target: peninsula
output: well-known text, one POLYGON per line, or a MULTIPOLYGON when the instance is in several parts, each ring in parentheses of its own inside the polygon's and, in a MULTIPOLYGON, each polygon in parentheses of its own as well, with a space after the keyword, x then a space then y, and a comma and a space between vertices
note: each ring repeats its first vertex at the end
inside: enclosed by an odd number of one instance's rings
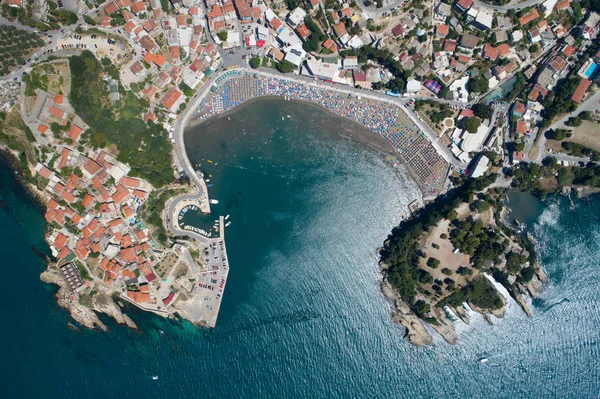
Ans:
POLYGON ((224 113, 253 98, 267 96, 310 102, 359 124, 388 141, 420 187, 426 206, 419 210, 420 202, 410 206, 414 216, 393 230, 381 251, 382 291, 394 303, 393 318, 408 329, 408 339, 418 345, 432 342, 422 320, 429 324, 449 342, 457 341, 451 321, 456 317, 467 321, 470 310, 500 316, 510 295, 529 313, 524 296, 536 296, 546 279, 529 238, 506 227, 503 200, 506 188, 514 187, 544 196, 568 186, 598 186, 598 83, 600 58, 598 5, 589 1, 532 2, 497 8, 469 0, 424 2, 416 0, 397 5, 286 0, 278 3, 243 1, 75 1, 67 6, 50 0, 47 7, 30 0, 4 0, 1 8, 0 53, 6 62, 0 69, 0 140, 18 158, 24 181, 46 205, 47 241, 53 254, 41 279, 59 285, 57 299, 82 326, 106 328, 96 313, 105 313, 133 327, 134 323, 121 310, 125 302, 165 317, 182 317, 197 325, 215 326, 229 270, 225 240, 225 215, 215 215, 212 229, 183 223, 186 212, 211 213, 208 185, 187 158, 183 134, 185 126, 224 113))

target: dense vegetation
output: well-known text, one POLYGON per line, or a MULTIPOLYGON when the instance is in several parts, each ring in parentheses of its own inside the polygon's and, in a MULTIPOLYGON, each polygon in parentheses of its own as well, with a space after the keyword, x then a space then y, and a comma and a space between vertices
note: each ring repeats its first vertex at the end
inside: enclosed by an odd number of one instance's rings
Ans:
POLYGON ((132 175, 141 177, 147 180, 156 187, 160 187, 172 181, 173 177, 171 165, 171 146, 168 141, 167 130, 149 121, 147 126, 141 118, 141 113, 146 109, 146 105, 143 101, 138 99, 130 92, 122 92, 121 96, 124 100, 116 106, 112 106, 108 98, 109 94, 106 82, 100 78, 101 73, 107 73, 115 68, 107 58, 103 59, 101 64, 90 51, 85 51, 79 56, 70 57, 71 85, 70 101, 77 114, 91 127, 86 135, 92 147, 104 147, 114 143, 119 151, 118 160, 130 164, 132 175))
POLYGON ((421 276, 419 272, 419 254, 417 250, 417 242, 421 235, 435 225, 443 218, 453 219, 452 214, 457 206, 464 201, 468 202, 473 193, 487 187, 494 179, 489 177, 483 177, 478 179, 471 180, 451 191, 444 196, 438 197, 434 202, 429 204, 414 217, 401 223, 398 227, 394 228, 388 239, 387 243, 381 253, 382 261, 389 266, 387 276, 390 283, 407 303, 413 304, 421 276))
POLYGON ((499 309, 503 306, 503 300, 495 289, 487 279, 483 276, 480 276, 471 281, 461 289, 457 290, 445 299, 443 302, 455 307, 461 306, 466 301, 467 301, 482 309, 488 309, 492 310, 499 309))
POLYGON ((6 75, 19 65, 25 64, 27 57, 38 48, 43 46, 44 42, 38 34, 19 29, 13 26, 3 25, 0 28, 0 77, 6 75))
POLYGON ((305 51, 310 52, 317 51, 319 48, 319 42, 327 40, 327 35, 324 34, 316 23, 312 19, 310 16, 307 16, 304 22, 305 22, 306 27, 312 32, 308 38, 305 42, 303 46, 305 51))
MULTIPOLYGON (((512 176, 512 185, 522 191, 530 192, 543 199, 549 194, 558 192, 563 187, 571 185, 577 185, 595 187, 600 187, 600 165, 593 162, 588 163, 582 167, 566 167, 558 165, 556 158, 552 157, 546 157, 543 161, 543 166, 533 163, 521 163, 512 169, 505 170, 505 174, 512 176), (556 181, 554 186, 543 188, 541 184, 541 179, 552 180, 556 181)), ((575 143, 565 142, 563 144, 577 145, 575 143)))
MULTIPOLYGON (((445 305, 459 306, 464 302, 469 302, 480 308, 492 310, 502 307, 503 299, 486 278, 481 275, 472 280, 468 279, 476 269, 488 271, 514 295, 514 281, 527 284, 534 276, 534 267, 525 267, 528 261, 532 266, 536 258, 535 250, 532 244, 523 238, 514 235, 513 231, 501 224, 500 229, 521 247, 528 251, 521 254, 508 250, 509 241, 495 228, 488 228, 481 219, 470 216, 462 220, 457 219, 456 208, 462 203, 468 203, 472 212, 484 213, 491 209, 495 210, 494 218, 499 221, 503 198, 494 190, 486 194, 480 192, 493 181, 494 175, 472 180, 468 180, 424 208, 413 218, 404 222, 392 231, 381 254, 383 262, 389 266, 386 273, 389 282, 420 317, 435 324, 435 320, 423 316, 430 311, 427 301, 419 300, 415 302, 418 292, 431 299, 438 298, 430 303, 438 307, 445 305), (444 267, 444 262, 424 253, 419 247, 419 242, 428 231, 442 219, 451 220, 449 238, 454 247, 470 257, 471 266, 458 268, 455 274, 467 277, 467 283, 459 287, 451 277, 453 271, 444 267), (436 269, 442 267, 441 271, 448 278, 433 280, 432 276, 420 266, 420 258, 427 258, 427 268, 436 269), (435 297, 421 285, 432 284, 431 288, 435 291, 435 297), (496 267, 506 262, 506 270, 501 270, 496 267), (447 294, 443 294, 443 285, 446 285, 447 294), (514 275, 513 280, 509 280, 509 275, 514 275)), ((446 239, 449 235, 442 233, 441 238, 446 239)), ((440 248, 433 244, 433 248, 440 248)))

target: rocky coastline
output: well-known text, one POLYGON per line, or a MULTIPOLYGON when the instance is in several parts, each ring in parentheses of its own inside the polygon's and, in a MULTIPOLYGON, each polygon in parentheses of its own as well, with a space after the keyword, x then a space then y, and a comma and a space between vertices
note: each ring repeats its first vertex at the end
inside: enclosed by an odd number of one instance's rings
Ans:
MULTIPOLYGON (((94 298, 90 307, 69 300, 70 293, 67 282, 53 260, 42 250, 32 247, 32 251, 45 262, 46 268, 40 275, 41 281, 58 287, 55 296, 58 305, 68 311, 75 321, 83 327, 107 331, 108 327, 99 319, 98 314, 102 313, 114 319, 119 324, 124 325, 137 330, 137 326, 130 317, 123 313, 111 295, 99 294, 94 298)), ((0 157, 5 165, 13 172, 14 176, 36 208, 42 215, 45 208, 46 198, 43 192, 38 189, 26 176, 31 170, 24 170, 16 152, 5 146, 0 146, 0 157)), ((8 206, 2 202, 1 206, 8 211, 8 206)))
MULTIPOLYGON (((493 317, 502 319, 507 309, 509 295, 517 303, 528 317, 532 316, 530 302, 526 298, 536 298, 545 288, 549 279, 535 258, 534 244, 535 240, 528 234, 524 235, 507 226, 506 207, 502 201, 503 191, 495 192, 489 200, 492 204, 491 215, 486 228, 497 236, 496 240, 503 241, 504 255, 513 253, 521 255, 521 268, 529 268, 527 278, 519 277, 520 272, 510 272, 508 257, 500 263, 488 264, 484 270, 490 271, 479 271, 471 266, 470 281, 482 276, 489 281, 491 289, 500 299, 494 307, 478 306, 470 300, 465 300, 461 305, 455 301, 447 300, 444 295, 431 297, 431 285, 422 282, 417 284, 417 298, 407 300, 400 295, 400 291, 389 282, 391 267, 386 261, 390 254, 408 250, 407 255, 409 259, 410 247, 417 249, 418 258, 429 258, 439 250, 440 241, 432 245, 431 237, 441 235, 440 239, 447 240, 452 230, 461 228, 455 216, 462 213, 461 219, 467 216, 472 223, 485 216, 479 211, 474 211, 482 194, 475 195, 475 202, 471 204, 471 211, 465 210, 464 203, 456 200, 450 211, 445 203, 432 204, 415 212, 412 217, 401 224, 392 234, 379 250, 381 254, 380 271, 382 275, 381 286, 382 295, 390 302, 392 320, 406 329, 406 339, 417 347, 433 344, 432 329, 449 344, 455 344, 458 340, 454 322, 458 318, 466 324, 470 322, 468 309, 480 314, 492 325, 493 317), (435 222, 430 222, 424 233, 413 233, 417 225, 437 213, 442 218, 435 222), (404 239, 405 243, 414 243, 407 247, 392 244, 392 237, 401 237, 406 234, 413 237, 404 239), (440 230, 441 226, 447 226, 449 213, 454 213, 455 227, 450 226, 440 230), (423 301, 431 302, 431 306, 424 307, 423 301), (411 304, 416 300, 421 303, 411 304)), ((428 262, 412 260, 421 264, 419 273, 433 273, 435 278, 438 266, 428 262)), ((449 267, 452 262, 442 256, 441 268, 449 267)), ((451 275, 458 281, 465 281, 461 277, 445 269, 445 275, 451 275)), ((460 248, 448 242, 455 255, 460 248)), ((404 285, 396 276, 396 284, 404 285)), ((436 279, 436 284, 441 284, 440 280, 436 279)), ((470 261, 473 262, 472 252, 470 261)))

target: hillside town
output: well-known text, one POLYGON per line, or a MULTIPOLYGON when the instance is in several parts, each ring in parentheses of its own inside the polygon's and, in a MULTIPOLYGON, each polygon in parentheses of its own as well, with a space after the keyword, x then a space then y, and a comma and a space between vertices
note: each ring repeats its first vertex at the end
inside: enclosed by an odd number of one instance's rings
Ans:
MULTIPOLYGON (((156 240, 157 232, 146 225, 140 211, 165 185, 189 194, 195 190, 171 181, 189 178, 199 189, 198 207, 205 207, 208 199, 202 180, 190 166, 180 136, 189 114, 197 108, 200 97, 230 70, 244 71, 245 80, 254 73, 268 83, 271 76, 303 82, 354 97, 397 104, 386 113, 406 112, 411 120, 410 140, 403 140, 380 128, 377 133, 406 147, 414 140, 432 143, 439 154, 427 147, 417 161, 426 167, 415 166, 427 195, 439 195, 450 185, 444 181, 452 172, 478 177, 487 173, 494 153, 505 167, 522 162, 540 163, 551 154, 563 165, 578 166, 597 159, 600 149, 551 145, 547 132, 599 119, 600 14, 575 0, 530 1, 523 7, 495 9, 486 3, 472 0, 400 1, 393 7, 364 6, 337 0, 171 0, 57 1, 2 0, 1 21, 38 34, 45 43, 2 79, 0 100, 3 113, 19 106, 23 121, 33 136, 37 185, 46 199, 47 240, 70 288, 64 299, 75 306, 84 297, 89 302, 97 292, 114 293, 141 308, 167 316, 177 311, 195 322, 214 325, 216 315, 190 315, 189 303, 213 310, 210 303, 197 304, 197 299, 220 301, 228 268, 222 232, 213 237, 197 234, 191 242, 156 240), (105 105, 121 118, 141 117, 146 135, 128 153, 142 152, 163 134, 171 146, 159 150, 174 155, 174 173, 161 180, 131 159, 124 160, 118 139, 98 130, 102 115, 93 124, 80 104, 74 104, 70 75, 76 72, 66 59, 92 53, 108 98, 105 105)), ((160 211, 159 230, 178 215, 160 211)))

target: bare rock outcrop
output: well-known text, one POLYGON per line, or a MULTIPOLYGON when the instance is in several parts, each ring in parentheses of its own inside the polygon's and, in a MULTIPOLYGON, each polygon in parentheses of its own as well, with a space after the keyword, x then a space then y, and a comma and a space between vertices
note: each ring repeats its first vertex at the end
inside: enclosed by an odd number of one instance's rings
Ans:
POLYGON ((386 280, 384 279, 381 284, 381 289, 383 294, 391 303, 393 308, 392 313, 392 320, 406 328, 406 337, 408 341, 415 345, 420 346, 428 345, 432 343, 432 337, 429 333, 421 320, 400 297, 386 280))

